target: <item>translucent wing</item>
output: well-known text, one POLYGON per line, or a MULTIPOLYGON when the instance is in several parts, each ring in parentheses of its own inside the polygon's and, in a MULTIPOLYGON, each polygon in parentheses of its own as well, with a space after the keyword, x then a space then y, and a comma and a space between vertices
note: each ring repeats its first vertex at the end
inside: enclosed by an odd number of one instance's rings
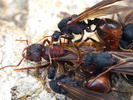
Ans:
POLYGON ((131 62, 129 63, 123 64, 116 67, 111 70, 112 72, 116 72, 124 74, 133 75, 133 62, 131 62))
MULTIPOLYGON (((116 5, 112 5, 114 6, 105 7, 97 10, 98 11, 92 12, 92 13, 87 15, 84 19, 81 20, 84 20, 94 18, 102 16, 105 16, 111 14, 117 13, 123 11, 129 10, 133 9, 133 7, 128 7, 116 5)), ((132 17, 133 17, 133 16, 132 15, 132 17)))
POLYGON ((66 90, 67 90, 69 94, 68 95, 69 97, 70 95, 72 99, 77 100, 114 100, 112 96, 107 94, 103 94, 91 91, 78 88, 63 84, 61 86, 66 90))
POLYGON ((132 58, 133 54, 132 52, 116 52, 118 51, 114 52, 112 50, 112 55, 114 55, 120 58, 121 60, 118 62, 124 61, 125 63, 115 67, 110 71, 126 74, 131 75, 133 75, 133 56, 132 58))
POLYGON ((132 23, 133 21, 133 9, 130 14, 126 16, 125 20, 125 24, 132 23))
POLYGON ((89 14, 94 13, 94 12, 102 7, 106 6, 115 2, 120 1, 122 0, 104 0, 100 2, 88 9, 78 15, 78 17, 72 20, 74 22, 81 21, 87 17, 88 15, 89 14))

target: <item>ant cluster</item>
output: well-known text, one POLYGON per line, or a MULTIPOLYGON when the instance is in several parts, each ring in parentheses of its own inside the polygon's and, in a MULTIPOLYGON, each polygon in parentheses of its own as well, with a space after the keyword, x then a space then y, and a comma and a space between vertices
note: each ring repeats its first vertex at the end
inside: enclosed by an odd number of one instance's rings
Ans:
POLYGON ((121 0, 104 0, 95 5, 78 15, 75 14, 70 17, 65 18, 61 20, 58 24, 59 31, 56 30, 51 37, 51 42, 46 38, 50 36, 45 36, 43 43, 32 44, 24 49, 22 54, 23 58, 21 60, 18 65, 10 65, 0 68, 0 70, 9 67, 18 67, 24 59, 31 60, 29 61, 40 62, 43 58, 49 62, 47 64, 34 67, 28 67, 24 68, 14 69, 15 71, 29 69, 44 68, 48 68, 48 78, 52 80, 48 83, 54 92, 66 95, 73 99, 80 100, 86 100, 106 99, 113 100, 112 96, 108 95, 112 88, 112 82, 111 78, 112 74, 116 73, 120 73, 125 81, 132 85, 133 85, 133 81, 132 77, 133 73, 132 66, 125 65, 129 62, 133 62, 133 58, 131 57, 130 53, 132 53, 132 47, 133 41, 132 43, 133 36, 132 31, 133 33, 133 11, 126 17, 124 23, 121 20, 120 16, 118 15, 119 22, 115 21, 116 20, 106 18, 102 19, 96 18, 94 16, 102 16, 117 13, 121 11, 124 11, 133 9, 132 7, 116 6, 115 5, 109 6, 105 6, 121 0), (88 37, 83 41, 84 31, 88 32, 96 32, 97 36, 102 41, 98 42, 92 38, 88 37), (62 66, 65 74, 61 75, 58 75, 58 70, 59 72, 60 65, 62 66), (80 34, 81 38, 74 41, 72 40, 75 38, 73 34, 80 34), (75 78, 76 74, 80 74, 84 79, 75 78), (96 25, 94 30, 91 29, 91 25, 96 25), (90 20, 92 15, 95 20, 90 20), (68 41, 66 42, 62 42, 63 39, 68 41), (93 42, 86 42, 90 40, 93 42), (47 41, 48 45, 45 45, 47 41), (87 22, 84 21, 87 20, 87 22))

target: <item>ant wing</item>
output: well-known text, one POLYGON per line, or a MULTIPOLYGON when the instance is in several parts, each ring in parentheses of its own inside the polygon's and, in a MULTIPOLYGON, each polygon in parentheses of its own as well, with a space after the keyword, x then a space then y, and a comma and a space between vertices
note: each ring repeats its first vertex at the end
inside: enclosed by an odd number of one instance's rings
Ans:
POLYGON ((117 66, 111 70, 111 72, 115 72, 124 74, 133 75, 133 62, 131 62, 117 66))
POLYGON ((75 62, 79 62, 79 59, 83 58, 89 51, 93 52, 91 51, 95 51, 95 48, 91 47, 89 49, 88 45, 91 45, 89 43, 85 43, 85 44, 89 44, 86 46, 85 46, 78 48, 79 52, 77 50, 75 47, 65 47, 64 49, 69 51, 70 53, 66 55, 60 56, 59 56, 57 60, 60 61, 66 61, 75 62), (80 52, 80 54, 78 53, 80 52))
POLYGON ((102 7, 106 6, 115 2, 120 1, 122 0, 104 0, 91 7, 86 10, 78 15, 78 17, 73 19, 72 21, 75 22, 84 20, 86 17, 92 13, 96 12, 96 11, 102 7))
POLYGON ((120 60, 118 63, 120 62, 124 62, 124 63, 117 66, 112 69, 111 70, 111 71, 125 74, 132 75, 133 75, 133 56, 132 58, 133 54, 132 52, 113 52, 112 50, 111 54, 116 57, 116 58, 120 60))
POLYGON ((60 85, 64 88, 64 89, 68 91, 67 97, 68 96, 73 99, 76 100, 114 100, 113 97, 107 94, 103 94, 95 92, 88 90, 86 90, 82 89, 67 85, 63 84, 60 85))
POLYGON ((70 53, 70 54, 60 57, 56 60, 60 61, 64 61, 77 62, 78 56, 78 55, 70 53))
POLYGON ((132 9, 131 13, 126 16, 125 21, 125 25, 129 23, 132 23, 133 21, 133 11, 132 9))
POLYGON ((129 57, 133 57, 133 52, 129 52, 125 51, 126 52, 122 51, 124 52, 114 51, 109 52, 114 56, 116 56, 116 58, 117 58, 121 60, 121 59, 129 57), (118 57, 119 57, 120 58, 118 58, 118 57))
POLYGON ((98 17, 103 16, 105 16, 111 14, 117 13, 123 11, 129 10, 133 9, 133 7, 128 7, 116 5, 111 6, 107 7, 106 7, 99 9, 96 11, 90 14, 87 14, 89 15, 82 20, 84 20, 98 17))

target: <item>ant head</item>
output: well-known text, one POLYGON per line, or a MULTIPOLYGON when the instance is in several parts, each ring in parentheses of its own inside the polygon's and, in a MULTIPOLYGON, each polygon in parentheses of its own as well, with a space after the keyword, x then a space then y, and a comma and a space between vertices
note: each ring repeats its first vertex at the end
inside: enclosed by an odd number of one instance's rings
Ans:
POLYGON ((28 60, 37 62, 41 61, 42 53, 43 48, 44 50, 44 45, 42 44, 33 44, 29 46, 24 49, 22 53, 23 58, 28 59, 28 60))

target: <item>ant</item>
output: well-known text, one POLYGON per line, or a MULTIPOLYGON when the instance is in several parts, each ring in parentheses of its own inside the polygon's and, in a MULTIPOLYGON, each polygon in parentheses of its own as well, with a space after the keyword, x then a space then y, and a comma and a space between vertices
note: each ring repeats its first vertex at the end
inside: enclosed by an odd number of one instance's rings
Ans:
MULTIPOLYGON (((120 1, 122 0, 107 0, 100 2, 97 4, 91 7, 83 12, 79 14, 78 15, 74 14, 71 16, 63 19, 58 23, 58 27, 60 31, 59 33, 59 31, 55 31, 52 36, 53 41, 57 41, 60 37, 64 38, 68 40, 68 42, 71 42, 72 38, 73 40, 74 38, 73 32, 75 34, 80 34, 81 36, 81 38, 77 40, 74 41, 75 43, 80 42, 83 38, 84 34, 84 30, 86 30, 88 32, 92 32, 91 27, 90 27, 93 23, 89 21, 88 22, 88 23, 85 22, 86 18, 87 20, 92 17, 93 18, 97 17, 98 16, 103 16, 115 13, 122 11, 128 10, 133 8, 129 7, 117 6, 114 6, 104 7, 115 2, 120 1), (115 7, 115 11, 114 9, 115 7), (63 36, 64 35, 66 36, 63 36)), ((97 26, 98 28, 98 25, 97 26)))
POLYGON ((117 64, 117 58, 116 58, 110 54, 106 52, 102 52, 94 54, 89 52, 89 53, 86 54, 81 61, 75 68, 80 74, 86 77, 93 76, 91 75, 96 75, 102 71, 104 68, 105 70, 107 66, 111 66, 117 64), (77 67, 80 66, 80 68, 77 67), (82 72, 80 71, 81 69, 82 71, 82 72))
MULTIPOLYGON (((81 22, 87 19, 88 23, 89 30, 91 30, 91 27, 89 27, 93 24, 97 26, 96 27, 93 31, 93 32, 97 30, 97 34, 96 34, 101 41, 102 39, 102 44, 106 45, 108 51, 109 50, 116 50, 119 44, 119 40, 121 39, 122 32, 122 28, 120 24, 117 22, 111 19, 106 18, 104 19, 99 19, 94 17, 98 17, 103 16, 110 14, 116 13, 120 11, 124 11, 132 9, 132 7, 115 6, 115 5, 107 7, 105 7, 105 6, 113 3, 118 1, 120 0, 107 0, 100 2, 97 4, 88 9, 80 14, 75 18, 73 18, 70 22, 69 20, 68 25, 75 24, 73 23, 81 22), (95 18, 94 20, 90 20, 90 18, 95 18), (114 9, 115 7, 115 11, 114 9)), ((96 42, 98 43, 97 41, 93 41, 95 39, 92 39, 88 37, 83 41, 85 42, 90 39, 93 40, 91 41, 96 42)), ((101 45, 101 42, 100 43, 101 45)))
POLYGON ((120 43, 120 46, 125 49, 129 50, 130 48, 133 44, 132 39, 133 41, 133 37, 132 33, 133 29, 132 30, 133 24, 132 20, 133 22, 133 9, 125 18, 124 24, 122 21, 119 15, 120 14, 117 14, 119 21, 121 24, 123 28, 122 29, 122 33, 123 31, 122 36, 122 37, 119 43, 120 43))
MULTIPOLYGON (((86 54, 85 53, 83 57, 82 55, 82 60, 74 67, 73 68, 80 74, 86 77, 90 77, 94 75, 98 75, 94 81, 91 83, 95 82, 96 79, 100 76, 101 76, 109 71, 114 72, 125 74, 129 74, 127 76, 133 75, 132 74, 132 70, 130 71, 128 70, 132 68, 132 64, 131 67, 127 68, 125 64, 124 66, 123 64, 128 62, 132 62, 133 57, 127 56, 122 55, 125 54, 129 54, 124 52, 123 54, 121 53, 123 52, 113 52, 113 51, 111 52, 112 54, 106 52, 94 53, 90 53, 90 52, 86 54), (121 58, 119 57, 126 57, 125 59, 121 58)), ((63 56, 62 58, 61 56, 61 60, 65 61, 65 57, 67 60, 67 56, 63 56)), ((132 85, 132 82, 128 82, 126 79, 125 81, 131 85, 132 85)), ((75 59, 77 58, 71 58, 71 61, 75 59)), ((72 57, 74 56, 72 55, 71 55, 72 57)), ((131 53, 130 54, 131 56, 131 53)))
MULTIPOLYGON (((108 90, 109 92, 110 86, 109 80, 105 79, 108 77, 102 78, 103 76, 99 78, 99 82, 97 81, 94 86, 93 84, 92 87, 88 89, 88 84, 86 81, 84 89, 80 89, 83 88, 83 85, 82 85, 84 81, 78 80, 76 79, 63 74, 64 75, 61 75, 56 78, 53 77, 55 74, 54 75, 55 71, 53 71, 54 69, 49 70, 52 72, 48 73, 48 75, 52 80, 49 83, 50 87, 54 92, 62 94, 67 96, 73 99, 81 99, 81 97, 85 99, 90 99, 103 98, 101 99, 105 98, 104 99, 109 97, 111 98, 113 97, 107 94, 106 95, 101 93, 107 93, 108 90), (103 91, 99 91, 99 88, 103 88, 101 90, 103 91), (53 74, 50 73, 53 72, 53 74), (100 82, 103 81, 103 83, 100 82), (105 81, 106 85, 104 83, 105 81), (108 87, 107 85, 108 83, 108 87), (77 94, 78 92, 78 96, 77 94), (51 77, 52 75, 52 78, 51 77), (100 93, 97 93, 98 92, 100 93)), ((75 74, 72 75, 75 76, 75 74)))
MULTIPOLYGON (((121 22, 122 28, 122 33, 123 31, 122 36, 122 37, 120 41, 119 40, 120 48, 124 51, 132 51, 131 46, 132 48, 133 42, 132 43, 133 38, 132 31, 133 31, 132 26, 133 28, 133 9, 125 18, 124 22, 122 21, 119 14, 117 14, 120 24, 121 22)), ((132 85, 133 85, 133 82, 132 75, 130 75, 126 74, 126 78, 123 74, 121 74, 122 78, 127 82, 132 85)))
POLYGON ((107 48, 107 49, 112 50, 116 50, 119 44, 119 40, 121 39, 122 32, 122 28, 120 24, 117 22, 111 19, 105 18, 106 19, 101 19, 95 18, 94 20, 90 20, 88 21, 92 21, 93 24, 96 25, 96 29, 95 27, 94 31, 97 30, 97 35, 100 39, 101 40, 103 41, 107 48))
MULTIPOLYGON (((48 61, 48 63, 47 64, 34 67, 28 67, 24 68, 14 69, 16 71, 28 69, 44 68, 45 68, 49 66, 53 66, 53 64, 60 65, 57 63, 61 63, 63 66, 63 68, 65 63, 72 65, 72 62, 70 61, 64 61, 60 60, 60 61, 57 59, 63 56, 67 55, 71 53, 74 53, 76 55, 78 54, 80 57, 80 55, 76 50, 72 50, 71 48, 67 47, 64 48, 62 47, 63 43, 59 42, 61 43, 60 45, 56 44, 53 44, 51 40, 51 42, 47 39, 45 39, 41 45, 41 43, 33 44, 32 44, 25 48, 24 49, 22 53, 22 58, 18 64, 16 65, 11 65, 5 66, 1 68, 0 69, 0 70, 5 68, 8 67, 17 67, 21 64, 24 59, 25 59, 36 62, 41 62, 43 58, 44 59, 48 61), (44 45, 47 41, 48 45, 44 46, 44 45)), ((75 46, 77 45, 74 45, 78 51, 79 51, 77 47, 75 46)), ((26 41, 28 45, 28 41, 26 39, 26 41)), ((24 40, 19 40, 22 41, 24 40)), ((55 32, 57 32, 56 30, 55 32)), ((78 58, 79 61, 79 57, 78 58)))
MULTIPOLYGON (((129 62, 132 62, 133 61, 133 58, 131 57, 122 58, 118 56, 121 56, 124 57, 123 55, 120 54, 121 52, 116 52, 119 53, 119 54, 112 53, 113 56, 117 57, 119 59, 119 61, 117 61, 117 64, 114 65, 108 68, 107 68, 107 70, 104 71, 99 74, 99 75, 96 76, 95 79, 90 84, 93 84, 93 82, 95 82, 97 80, 97 78, 105 74, 106 73, 110 71, 112 71, 112 72, 117 72, 122 74, 133 75, 132 73, 132 70, 131 70, 132 66, 130 67, 130 66, 126 67, 127 65, 126 66, 122 64, 125 64, 129 62), (130 70, 129 69, 130 69, 130 70)), ((129 83, 129 81, 128 82, 130 85, 133 85, 132 83, 129 83)), ((127 81, 126 81, 127 82, 127 81)))

